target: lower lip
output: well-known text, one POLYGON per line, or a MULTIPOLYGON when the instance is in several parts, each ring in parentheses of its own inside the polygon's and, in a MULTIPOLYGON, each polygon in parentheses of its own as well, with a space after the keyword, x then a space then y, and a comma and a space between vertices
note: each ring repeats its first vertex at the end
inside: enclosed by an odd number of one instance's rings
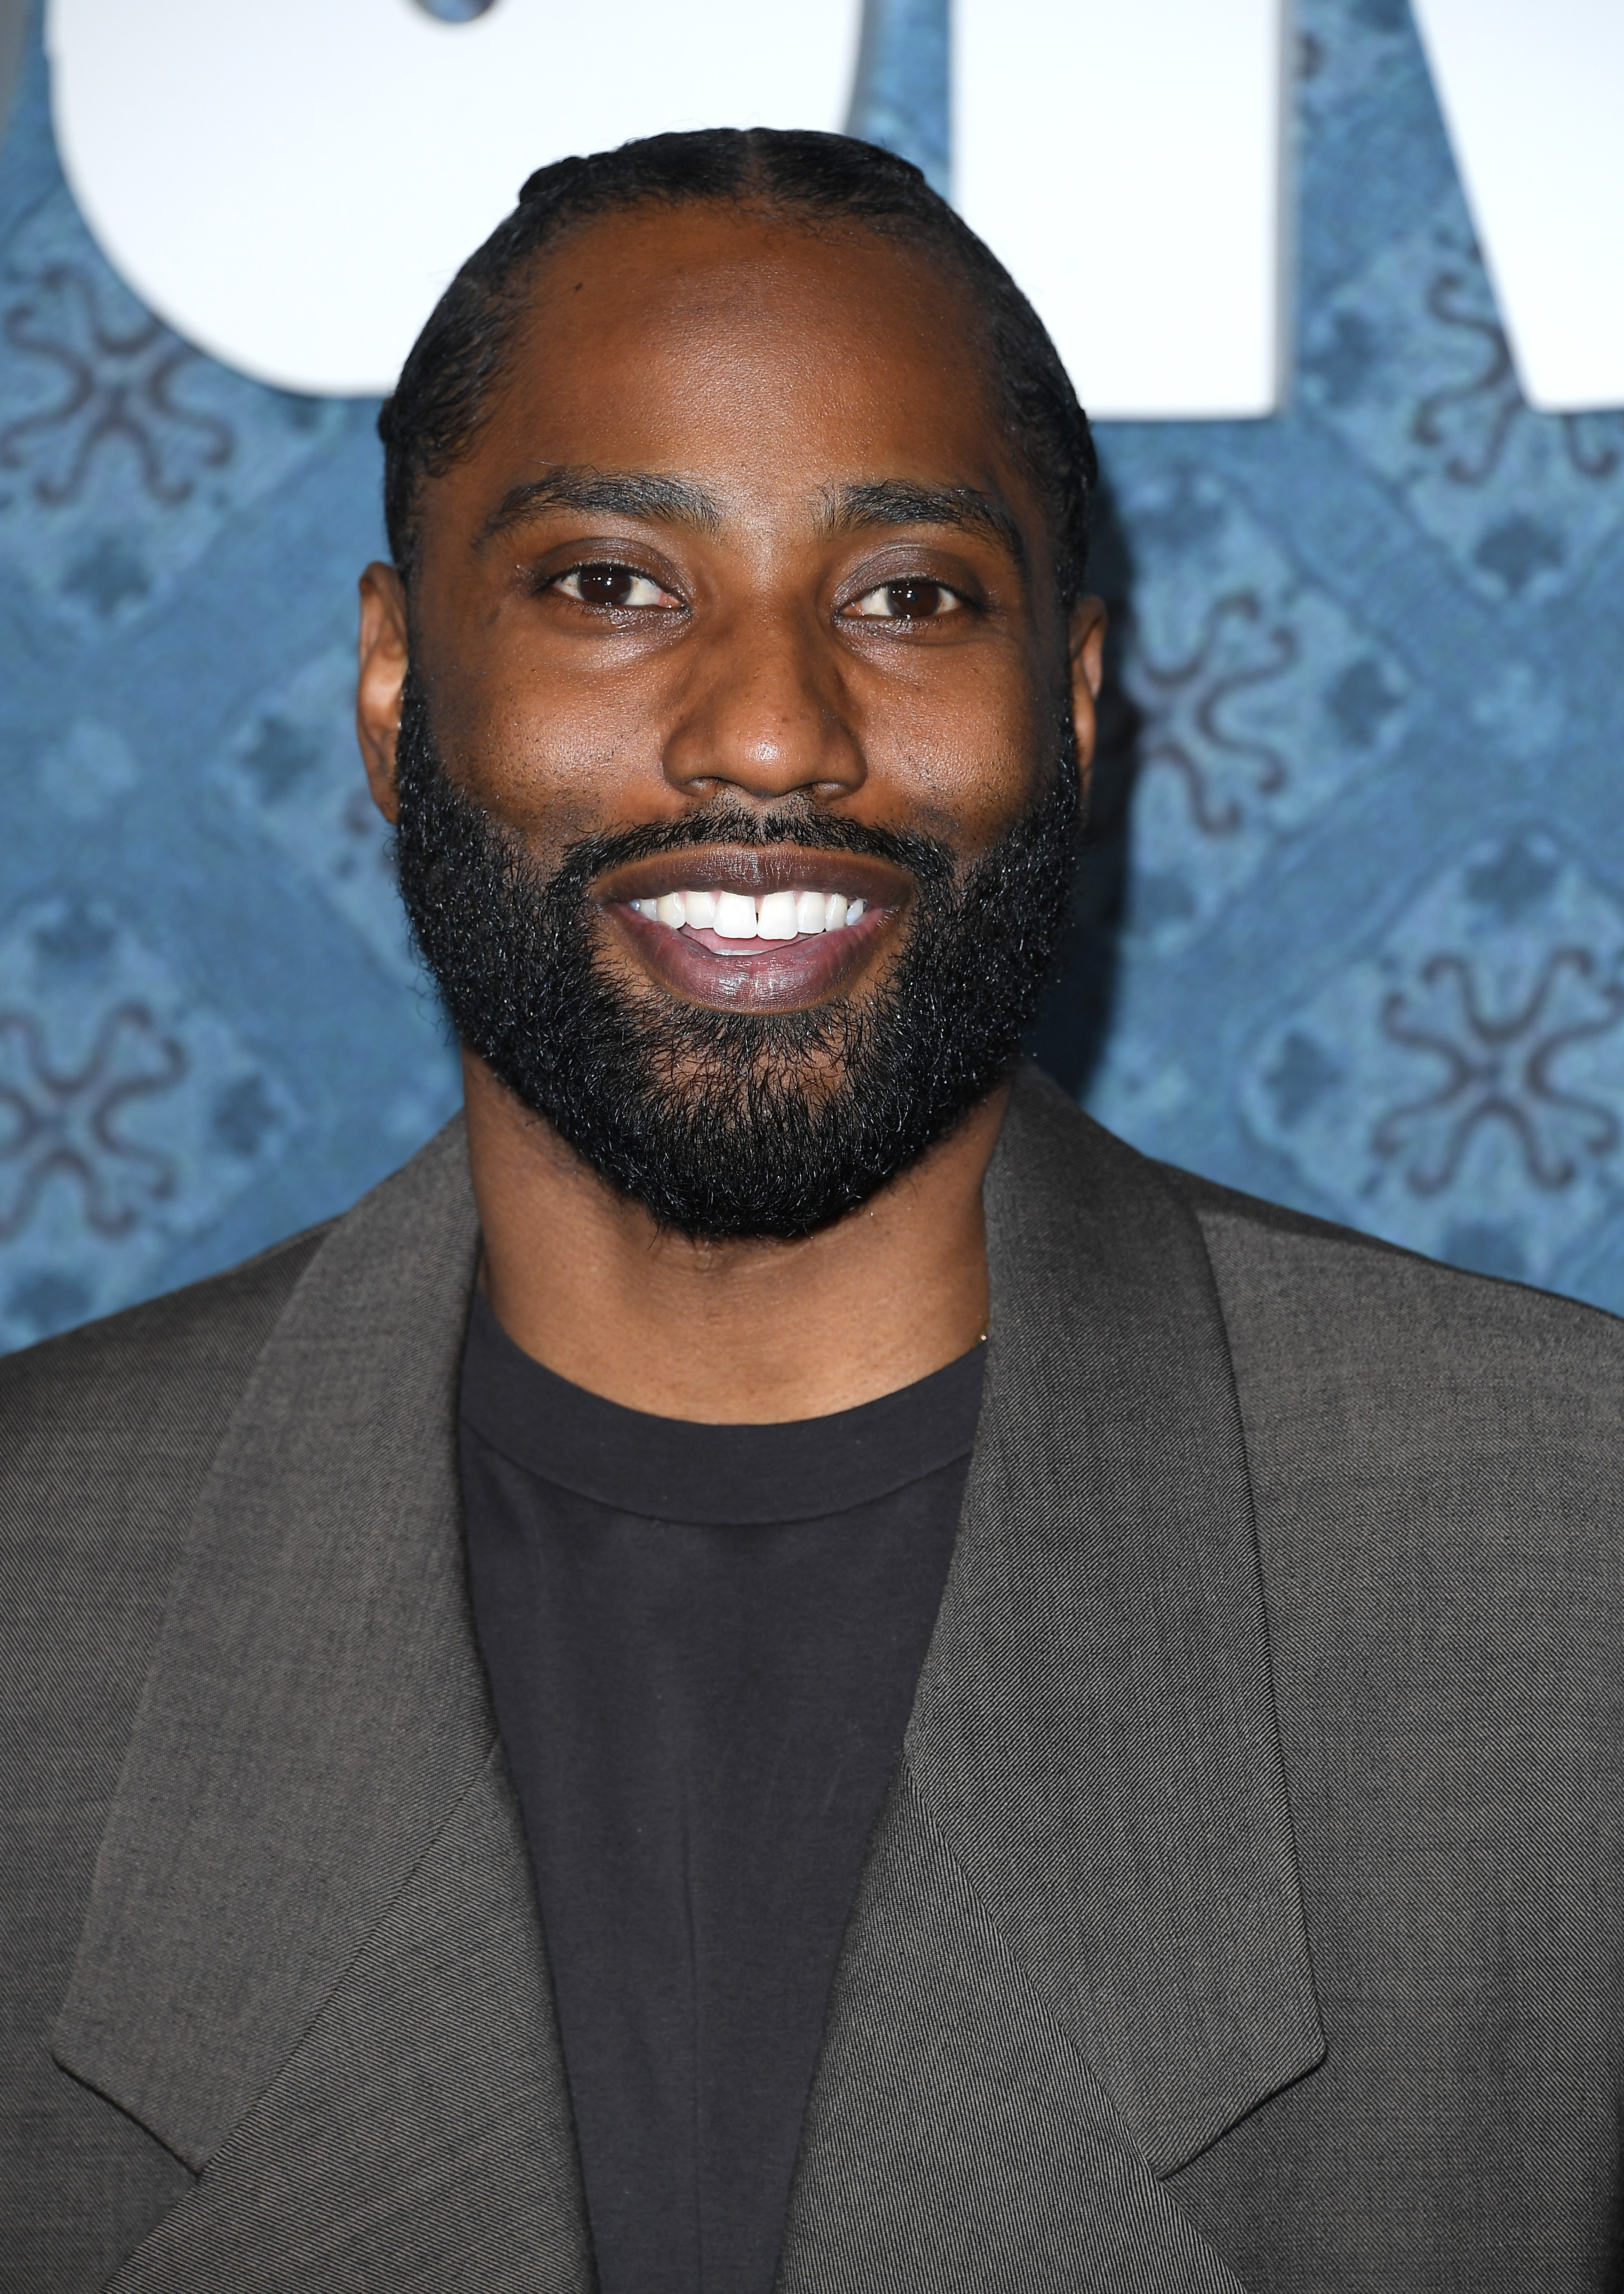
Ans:
POLYGON ((678 930, 645 916, 625 902, 615 902, 609 909, 638 952, 662 980, 686 999, 716 1008, 765 1012, 801 1008, 822 1001, 848 981, 865 962, 894 910, 870 907, 857 923, 788 941, 743 941, 710 946, 686 928, 678 930))

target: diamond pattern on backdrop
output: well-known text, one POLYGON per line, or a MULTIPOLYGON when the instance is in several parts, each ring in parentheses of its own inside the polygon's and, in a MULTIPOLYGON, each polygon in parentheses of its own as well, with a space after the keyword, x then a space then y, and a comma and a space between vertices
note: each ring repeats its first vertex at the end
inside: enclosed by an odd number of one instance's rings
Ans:
POLYGON ((1303 362, 1307 397, 1376 470, 1400 490, 1413 517, 1451 553, 1465 577, 1493 600, 1558 595, 1581 575, 1596 547, 1617 533, 1624 503, 1624 413, 1544 417, 1525 408, 1488 283, 1457 195, 1451 195, 1441 216, 1389 248, 1314 313, 1303 362))
POLYGON ((177 979, 131 927, 107 909, 57 897, 22 911, 0 941, 0 1236, 6 1265, 0 1288, 0 1331, 12 1345, 121 1302, 140 1288, 164 1250, 211 1222, 284 1147, 297 1121, 294 1100, 280 1078, 256 1062, 222 1015, 177 979))
POLYGON ((0 687, 0 768, 6 775, 7 840, 0 858, 0 1345, 16 1345, 227 1264, 342 1207, 415 1148, 456 1106, 456 1063, 409 953, 386 860, 386 832, 366 797, 352 729, 354 575, 380 548, 374 410, 269 390, 221 367, 175 337, 114 276, 80 221, 56 163, 37 20, 24 83, 0 156, 0 612, 8 674, 0 687))
POLYGON ((394 883, 385 824, 372 803, 359 767, 353 719, 355 670, 353 648, 329 647, 257 705, 224 750, 222 772, 256 829, 290 858, 393 975, 410 984, 418 973, 394 883))
POLYGON ((1248 1118, 1353 1224, 1380 1224, 1392 1238, 1487 1272, 1543 1281, 1568 1248, 1624 1204, 1624 907, 1544 831, 1532 827, 1469 850, 1427 887, 1371 948, 1265 1037, 1243 1080, 1248 1118))
MULTIPOLYGON (((1106 427, 1100 575, 1117 618, 1098 815, 1074 961, 1043 1027, 1044 1053, 1096 1110, 1152 1153, 1484 1271, 1538 1281, 1624 1309, 1624 704, 1616 667, 1624 610, 1624 413, 1562 420, 1522 406, 1404 0, 1298 0, 1300 327, 1290 407, 1269 423, 1106 427)), ((0 165, 0 756, 8 800, 0 872, 0 1344, 14 1345, 223 1265, 341 1207, 415 1147, 456 1105, 456 1062, 408 951, 351 731, 354 574, 380 548, 373 411, 264 390, 183 346, 115 280, 76 216, 52 147, 38 28, 0 165)), ((946 0, 871 0, 853 126, 948 179, 946 0)), ((1092 186, 1078 231, 1109 229, 1109 185, 1092 186)))
POLYGON ((228 372, 183 343, 142 307, 102 260, 62 188, 49 192, 7 237, 0 275, 0 546, 9 564, 60 611, 93 625, 147 614, 206 550, 226 518, 248 509, 333 433, 333 411, 320 402, 264 390, 228 372))
POLYGON ((1280 842, 1331 804, 1347 780, 1394 747, 1404 725, 1408 677, 1324 590, 1297 569, 1238 499, 1193 470, 1178 468, 1118 498, 1117 508, 1137 542, 1139 575, 1125 682, 1140 715, 1133 826, 1133 914, 1139 931, 1160 953, 1191 943, 1267 865, 1280 842))
POLYGON ((1293 403, 1279 419, 1253 426, 1108 426, 1100 442, 1125 560, 1117 679, 1134 712, 1108 766, 1133 791, 1117 930, 1092 945, 1089 1031, 1076 1036, 1072 1077, 1100 1118, 1171 1161, 1482 1271, 1543 1282, 1624 1309, 1624 811, 1618 796, 1624 709, 1615 663, 1624 610, 1624 413, 1548 418, 1522 405, 1403 0, 1301 0, 1299 159, 1301 294, 1293 403))

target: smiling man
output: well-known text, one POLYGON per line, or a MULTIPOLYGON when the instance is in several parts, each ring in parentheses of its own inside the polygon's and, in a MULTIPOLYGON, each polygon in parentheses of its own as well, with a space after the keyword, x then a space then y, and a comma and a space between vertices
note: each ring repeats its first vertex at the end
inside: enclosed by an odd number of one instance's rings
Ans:
POLYGON ((414 931, 464 1047, 467 1117, 331 1227, 6 1365, 4 1509, 19 1586, 6 2283, 21 2289, 551 2290, 717 2294, 1614 2287, 1619 2268, 1620 1326, 1571 1304, 1458 1273, 1151 1165, 1096 1128, 1016 1054, 1063 929, 1092 736, 1104 621, 1083 579, 1093 463, 1084 421, 1040 324, 997 264, 905 164, 840 137, 677 135, 544 169, 445 295, 381 418, 392 558, 363 577, 359 730, 414 931))

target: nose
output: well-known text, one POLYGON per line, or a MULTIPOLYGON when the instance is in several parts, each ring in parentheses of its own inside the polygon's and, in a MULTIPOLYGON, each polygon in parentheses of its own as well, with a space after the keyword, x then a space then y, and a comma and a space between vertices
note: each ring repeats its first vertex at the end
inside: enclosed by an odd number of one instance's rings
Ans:
POLYGON ((791 609, 774 614, 758 603, 711 632, 703 648, 696 648, 682 705, 666 741, 662 769, 670 785, 703 801, 727 792, 767 809, 793 794, 824 802, 858 788, 866 776, 863 755, 832 652, 810 614, 791 609))

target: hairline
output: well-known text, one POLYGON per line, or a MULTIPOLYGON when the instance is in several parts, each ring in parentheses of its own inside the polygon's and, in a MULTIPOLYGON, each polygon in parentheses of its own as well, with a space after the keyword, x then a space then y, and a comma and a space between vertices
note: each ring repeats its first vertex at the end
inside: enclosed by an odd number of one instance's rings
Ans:
POLYGON ((572 241, 597 225, 648 212, 707 207, 756 214, 779 227, 830 242, 863 236, 890 242, 924 261, 959 294, 966 313, 966 336, 980 368, 988 406, 1015 460, 1032 480, 1056 573, 1060 564, 1062 513, 1021 443, 1003 366, 991 337, 988 312, 976 289, 973 256, 926 218, 881 213, 872 216, 838 210, 827 212, 775 196, 769 189, 755 185, 681 192, 653 186, 585 207, 563 217, 539 245, 516 257, 492 290, 499 311, 492 367, 479 386, 475 410, 453 445, 418 468, 410 500, 407 562, 396 568, 409 594, 414 590, 420 562, 421 508, 426 486, 460 467, 476 451, 480 435, 492 417, 527 319, 542 297, 538 274, 567 249, 572 241))

